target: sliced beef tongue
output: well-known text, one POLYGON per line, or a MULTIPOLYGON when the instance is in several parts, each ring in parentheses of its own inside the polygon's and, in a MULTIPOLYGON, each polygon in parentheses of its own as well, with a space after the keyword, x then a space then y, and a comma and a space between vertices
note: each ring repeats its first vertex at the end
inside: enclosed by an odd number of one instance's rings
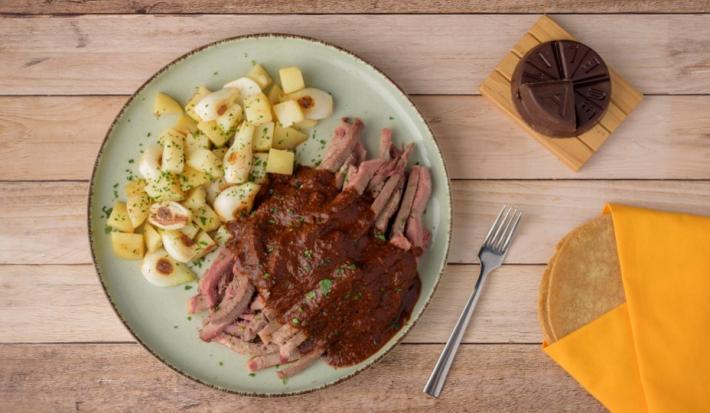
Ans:
POLYGON ((431 195, 432 189, 432 183, 430 171, 425 167, 419 165, 419 177, 416 192, 412 204, 411 211, 408 218, 405 233, 408 239, 414 248, 418 248, 420 253, 427 248, 431 237, 430 232, 423 226, 423 215, 431 195))
POLYGON ((374 174, 368 185, 368 189, 372 194, 372 196, 376 198, 383 189, 387 181, 391 176, 403 173, 407 165, 410 155, 413 150, 413 144, 408 144, 402 152, 388 161, 384 163, 382 167, 374 174))
POLYGON ((234 322, 248 307, 252 299, 254 292, 254 287, 249 281, 247 277, 241 274, 237 274, 227 288, 224 297, 217 308, 206 317, 200 330, 200 338, 205 341, 210 341, 223 332, 225 328, 234 322))
POLYGON ((375 227, 380 234, 385 234, 390 220, 395 213, 396 213, 401 201, 403 192, 404 182, 404 173, 400 174, 394 191, 391 195, 384 208, 376 218, 375 227))
POLYGON ((390 238, 390 242, 395 245, 404 250, 409 250, 411 247, 411 243, 404 234, 408 218, 411 212, 412 206, 418 185, 421 167, 419 166, 414 166, 410 172, 407 180, 407 184, 401 204, 393 223, 390 238))
POLYGON ((327 149, 322 162, 317 168, 336 172, 340 168, 359 143, 359 137, 364 125, 360 119, 356 119, 351 125, 348 118, 343 118, 341 124, 336 128, 332 140, 327 149))
POLYGON ((335 184, 338 189, 342 189, 346 180, 347 174, 348 176, 348 171, 350 167, 356 164, 356 159, 353 153, 352 155, 351 153, 335 174, 335 184))
POLYGON ((375 158, 376 159, 367 160, 361 163, 354 174, 352 176, 348 175, 347 183, 345 184, 343 189, 353 188, 358 194, 362 194, 365 190, 370 180, 376 171, 380 169, 385 162, 383 159, 375 158))
POLYGON ((392 138, 392 133, 391 129, 387 128, 383 128, 381 131, 380 139, 379 154, 379 158, 385 161, 391 159, 391 151, 393 147, 392 138))
POLYGON ((232 275, 232 268, 234 264, 235 258, 234 254, 227 248, 222 247, 219 251, 216 258, 210 267, 200 280, 198 286, 198 293, 188 301, 188 312, 193 313, 200 312, 214 307, 218 304, 225 290, 220 288, 220 285, 225 286, 231 281, 232 275))

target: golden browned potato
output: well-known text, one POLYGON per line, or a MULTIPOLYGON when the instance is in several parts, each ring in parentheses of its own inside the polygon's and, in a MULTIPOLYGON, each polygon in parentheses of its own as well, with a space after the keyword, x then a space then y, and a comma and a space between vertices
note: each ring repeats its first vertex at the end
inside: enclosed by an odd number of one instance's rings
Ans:
POLYGON ((272 148, 279 149, 293 149, 300 144, 308 139, 308 135, 296 129, 289 127, 284 128, 277 124, 274 129, 274 133, 272 141, 272 148))
POLYGON ((256 82, 263 91, 272 83, 272 78, 263 66, 259 64, 255 64, 252 68, 246 77, 250 78, 256 82))
POLYGON ((112 212, 109 216, 107 221, 107 225, 119 231, 127 233, 132 233, 134 229, 127 211, 127 207, 125 203, 120 201, 116 201, 113 206, 112 212))
POLYGON ((283 68, 279 70, 279 74, 282 88, 285 93, 292 93, 304 88, 305 84, 301 70, 297 67, 294 66, 292 67, 283 68))
POLYGON ((143 230, 143 235, 146 247, 148 252, 154 252, 162 246, 162 240, 160 235, 156 229, 149 223, 145 223, 143 230))
POLYGON ((271 106, 269 99, 261 93, 249 97, 244 99, 244 111, 246 119, 251 125, 259 125, 273 121, 271 106))
POLYGON ((141 259, 145 252, 145 248, 143 235, 139 234, 118 232, 112 232, 111 237, 112 247, 114 252, 118 257, 131 260, 136 259, 141 259))
POLYGON ((164 114, 171 114, 173 113, 182 114, 182 108, 178 102, 174 99, 166 94, 161 92, 155 95, 153 110, 153 114, 158 118, 164 114))
POLYGON ((212 92, 204 86, 199 86, 196 91, 193 95, 189 100, 185 107, 185 113, 197 122, 201 122, 202 120, 198 114, 194 110, 195 107, 203 98, 212 92))
POLYGON ((295 157, 293 152, 286 150, 280 150, 272 148, 269 152, 266 168, 266 172, 271 173, 290 175, 293 175, 295 157))

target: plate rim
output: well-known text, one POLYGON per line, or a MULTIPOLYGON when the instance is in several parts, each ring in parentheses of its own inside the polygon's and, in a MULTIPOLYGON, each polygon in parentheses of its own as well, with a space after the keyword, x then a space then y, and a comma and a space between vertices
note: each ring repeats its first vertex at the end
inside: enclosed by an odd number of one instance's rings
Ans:
POLYGON ((104 294, 108 300, 114 313, 140 346, 164 365, 180 375, 200 384, 213 389, 242 396, 266 398, 286 397, 307 394, 333 386, 352 378, 378 363, 394 349, 400 345, 403 340, 411 331, 428 308, 434 295, 438 289, 441 278, 447 266, 450 249, 453 218, 453 201, 451 189, 451 179, 437 137, 413 100, 396 82, 383 71, 357 54, 332 43, 308 36, 275 32, 259 32, 234 36, 210 42, 186 52, 163 66, 138 87, 124 104, 114 118, 104 137, 94 160, 87 196, 87 230, 92 262, 104 294), (102 158, 107 141, 127 109, 144 89, 154 80, 176 64, 203 50, 225 43, 247 39, 269 38, 269 37, 301 40, 336 50, 356 59, 384 77, 410 104, 432 137, 437 152, 442 161, 445 177, 445 183, 448 196, 448 207, 449 217, 446 229, 446 243, 442 267, 436 276, 432 289, 417 318, 412 320, 400 338, 395 341, 384 353, 345 376, 313 388, 275 393, 241 391, 207 382, 183 370, 155 352, 139 338, 117 308, 111 295, 107 289, 102 271, 97 263, 95 247, 94 231, 92 229, 92 209, 95 180, 99 162, 102 158))

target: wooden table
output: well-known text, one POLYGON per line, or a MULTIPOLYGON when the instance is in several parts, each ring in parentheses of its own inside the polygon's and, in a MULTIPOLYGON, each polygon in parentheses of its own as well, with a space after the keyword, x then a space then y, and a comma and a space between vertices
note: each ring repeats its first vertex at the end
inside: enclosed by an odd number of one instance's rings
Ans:
POLYGON ((710 214, 710 19, 708 1, 675 0, 635 1, 572 0, 370 1, 241 1, 227 6, 216 0, 165 2, 146 0, 89 2, 5 0, 0 3, 0 321, 0 411, 174 411, 393 411, 397 410, 480 411, 600 411, 604 409, 541 352, 536 310, 537 288, 543 267, 558 239, 568 230, 599 212, 606 201, 710 214), (354 51, 383 69, 412 95, 436 133, 452 175, 455 218, 450 263, 429 309, 402 345, 373 368, 348 381, 325 390, 298 397, 270 399, 246 398, 206 388, 174 373, 137 345, 115 316, 102 292, 90 259, 85 224, 87 182, 97 149, 113 117, 127 98, 151 73, 176 57, 206 42, 240 34, 265 31, 290 32, 321 38, 354 51), (481 81, 542 12, 563 13, 554 18, 580 39, 595 47, 609 63, 646 94, 646 99, 580 173, 572 173, 476 92, 481 81), (475 253, 486 229, 502 203, 514 203, 528 213, 506 265, 492 276, 460 351, 442 398, 434 401, 420 392, 478 273, 475 253))

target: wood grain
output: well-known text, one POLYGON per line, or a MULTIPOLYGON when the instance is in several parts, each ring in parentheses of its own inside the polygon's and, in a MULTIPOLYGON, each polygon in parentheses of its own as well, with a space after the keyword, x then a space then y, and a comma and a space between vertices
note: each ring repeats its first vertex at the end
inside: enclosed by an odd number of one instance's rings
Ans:
POLYGON ((244 0, 237 2, 227 2, 215 0, 180 1, 134 0, 128 1, 110 0, 83 2, 72 0, 50 0, 38 1, 6 0, 0 4, 0 13, 50 14, 97 13, 153 13, 261 13, 266 14, 289 13, 312 13, 323 14, 346 13, 371 13, 376 14, 399 13, 569 13, 700 13, 710 11, 710 5, 705 1, 675 0, 630 1, 608 0, 529 0, 517 1, 513 0, 499 1, 471 0, 411 0, 406 2, 394 0, 319 0, 315 1, 303 0, 272 0, 267 2, 256 0, 244 0))
MULTIPOLYGON (((92 265, 11 265, 0 269, 0 284, 5 298, 0 303, 0 343, 87 342, 105 342, 134 341, 112 310, 102 290, 92 265), (41 328, 27 328, 27 324, 43 326, 41 328)), ((504 266, 490 278, 472 321, 471 327, 464 338, 464 343, 538 343, 542 339, 536 316, 537 291, 543 266, 504 266)), ((479 274, 478 265, 451 265, 447 269, 427 310, 405 339, 405 343, 438 343, 445 342, 479 274)), ((140 276, 135 282, 146 282, 140 276)))
POLYGON ((603 412, 604 408, 543 354, 538 345, 463 345, 460 350, 441 399, 426 397, 421 390, 440 350, 441 345, 401 345, 378 364, 345 382, 324 390, 287 398, 260 399, 238 396, 207 388, 175 373, 160 363, 137 344, 5 345, 0 347, 0 408, 5 412, 46 411, 143 411, 147 405, 153 411, 276 412, 311 411, 315 412, 408 411, 548 412, 552 406, 562 406, 570 411, 603 412))
MULTIPOLYGON (((454 219, 449 263, 474 263, 479 245, 502 204, 516 204, 526 213, 506 262, 515 264, 541 264, 547 261, 557 241, 572 228, 597 215, 606 201, 677 211, 710 214, 710 181, 604 181, 489 181, 453 181, 454 219)), ((0 253, 0 264, 82 264, 91 262, 85 226, 85 207, 87 184, 83 182, 0 182, 0 253)))
MULTIPOLYGON (((416 96, 415 101, 437 136, 452 179, 549 179, 564 178, 587 179, 607 178, 624 179, 710 179, 710 96, 649 96, 614 134, 596 156, 578 173, 570 172, 507 118, 493 105, 480 96, 416 96)), ((0 97, 0 166, 0 180, 88 179, 99 146, 113 118, 125 101, 126 97, 100 97, 33 96, 29 97, 0 97)))
MULTIPOLYGON (((3 40, 3 63, 0 67, 0 94, 130 94, 156 70, 184 53, 209 42, 241 34, 257 32, 287 32, 320 38, 349 49, 381 68, 412 94, 471 94, 521 36, 538 18, 534 15, 446 15, 428 16, 406 15, 340 15, 336 16, 310 15, 289 16, 237 15, 143 16, 135 15, 0 17, 0 36, 3 40), (357 26, 357 31, 342 29, 357 26), (394 57, 393 50, 403 51, 394 57)), ((560 15, 555 18, 579 39, 596 49, 607 62, 646 94, 710 93, 710 49, 704 46, 710 39, 710 15, 560 15)))

